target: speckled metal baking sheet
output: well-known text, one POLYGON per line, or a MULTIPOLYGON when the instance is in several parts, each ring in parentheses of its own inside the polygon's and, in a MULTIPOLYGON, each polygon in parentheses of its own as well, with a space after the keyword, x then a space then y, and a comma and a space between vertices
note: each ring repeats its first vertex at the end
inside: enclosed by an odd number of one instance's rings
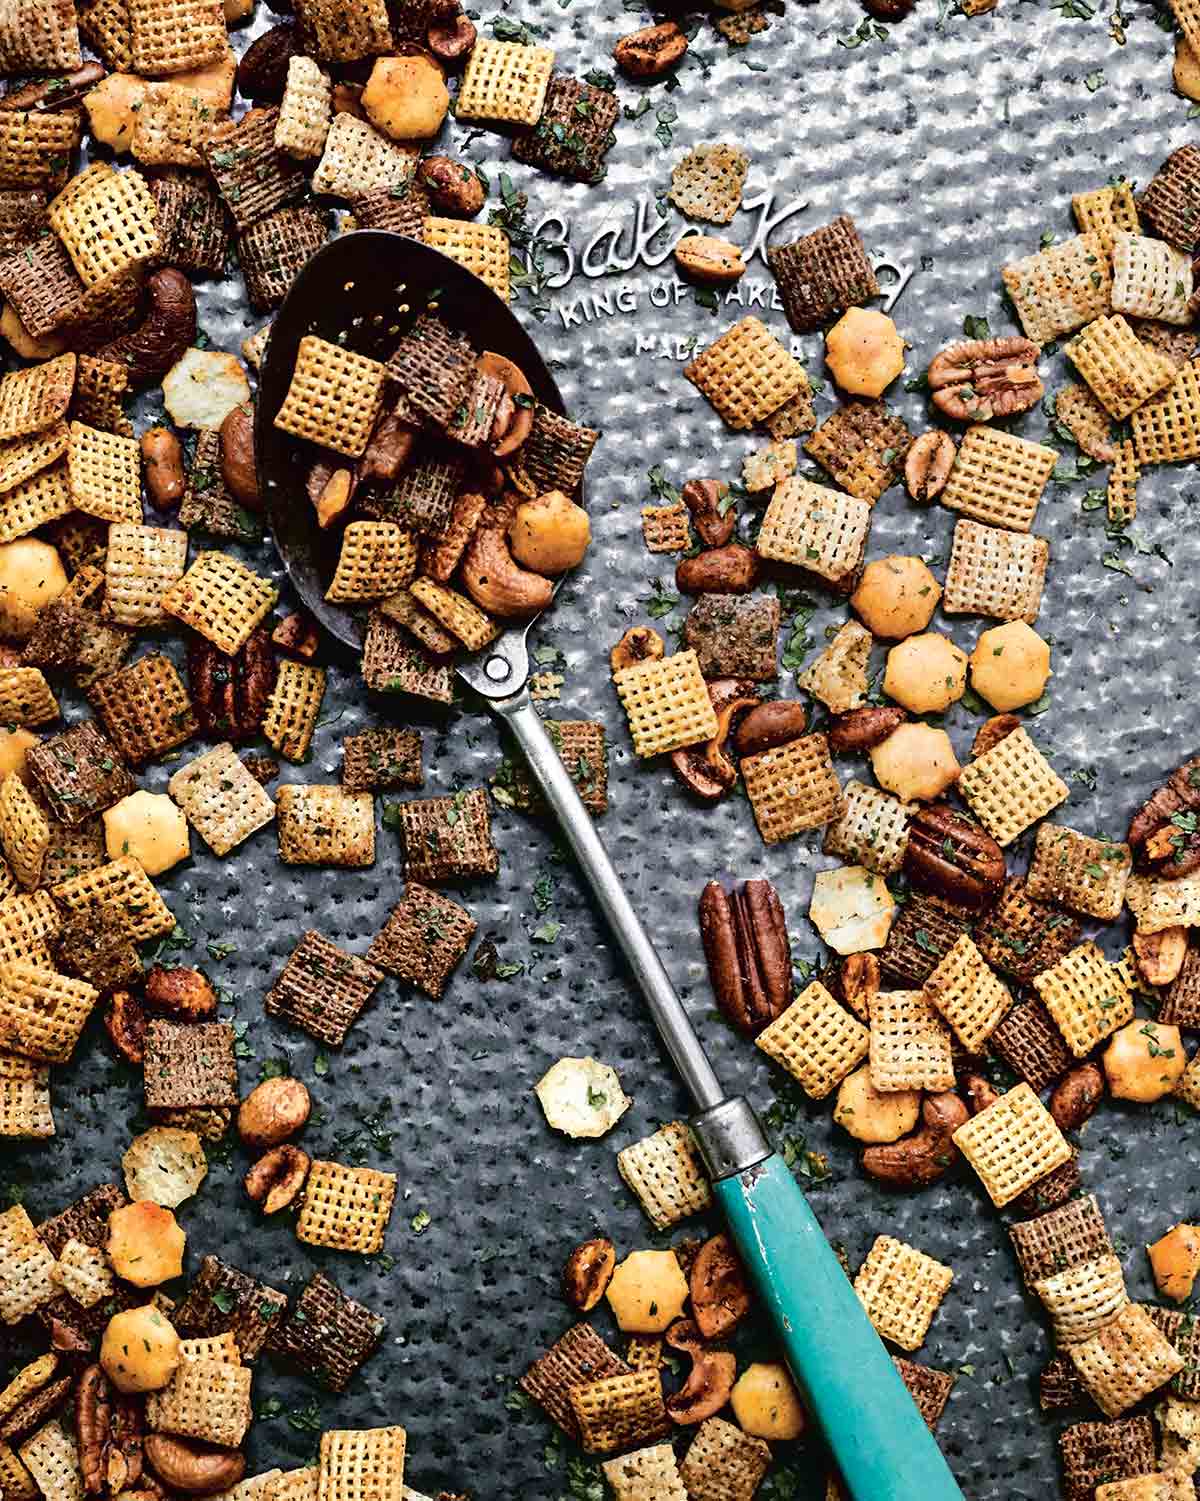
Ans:
MULTIPOLYGON (((906 23, 854 45, 864 16, 853 0, 790 5, 747 50, 731 49, 705 20, 673 89, 618 84, 626 116, 602 186, 570 186, 510 162, 504 140, 451 125, 447 136, 497 184, 506 170, 549 237, 565 242, 538 335, 572 412, 605 431, 589 473, 595 545, 535 635, 565 676, 557 714, 603 718, 612 738, 609 844, 724 1079, 764 1110, 777 1104, 765 1059, 715 1019, 695 930, 695 899, 706 878, 767 875, 779 886, 801 960, 820 948, 804 916, 812 872, 826 863, 815 836, 764 849, 743 798, 704 813, 687 804, 666 769, 634 762, 605 664, 608 644, 645 613, 656 581, 672 594, 670 563, 644 553, 638 519, 652 465, 675 485, 692 476, 738 477, 741 457, 760 440, 730 434, 680 373, 688 353, 752 307, 788 338, 759 255, 730 303, 713 313, 674 280, 666 253, 684 221, 657 208, 672 163, 690 144, 724 138, 749 150, 748 209, 728 231, 744 245, 793 204, 776 240, 851 212, 873 251, 914 272, 895 309, 916 375, 971 314, 1011 331, 997 273, 1001 261, 1073 232, 1069 196, 1122 173, 1143 185, 1159 161, 1191 136, 1187 103, 1170 93, 1171 39, 1147 5, 1109 14, 1107 0, 1052 7, 1004 0, 994 15, 972 20, 925 0, 906 23)), ((256 1371, 250 1470, 310 1457, 320 1427, 401 1421, 409 1430, 409 1482, 423 1491, 469 1489, 480 1501, 600 1496, 596 1481, 570 1480, 547 1423, 509 1401, 519 1372, 569 1322, 556 1279, 572 1244, 602 1230, 623 1250, 658 1243, 616 1174, 614 1152, 687 1106, 554 831, 498 808, 499 879, 464 891, 481 931, 522 974, 484 985, 464 966, 439 1004, 387 982, 337 1054, 263 1015, 262 996, 305 926, 363 953, 402 884, 395 832, 381 827, 374 870, 285 870, 267 830, 222 862, 203 851, 160 883, 187 937, 176 958, 205 965, 243 1032, 242 1089, 277 1059, 311 1084, 317 1111, 304 1136, 309 1151, 396 1170, 400 1187, 384 1259, 312 1254, 283 1219, 262 1224, 241 1194, 242 1153, 216 1158, 200 1196, 183 1207, 190 1268, 211 1251, 295 1294, 317 1264, 389 1320, 384 1346, 342 1398, 323 1393, 264 1357, 256 1371), (548 1133, 529 1089, 558 1056, 586 1052, 614 1064, 635 1104, 606 1141, 572 1144, 548 1133), (534 936, 549 919, 562 926, 553 944, 534 936)), ((1080 509, 1088 480, 1050 487, 1035 523, 1053 544, 1041 629, 1055 644, 1049 707, 1031 728, 1072 788, 1063 816, 1082 829, 1120 834, 1134 805, 1193 751, 1198 620, 1194 469, 1152 471, 1142 483, 1137 550, 1106 539, 1103 512, 1080 509)), ((918 1358, 960 1374, 938 1433, 970 1501, 1047 1497, 1056 1487, 1055 1426, 1036 1413, 1036 1376, 1050 1348, 1038 1307, 1023 1293, 1000 1220, 966 1174, 916 1198, 891 1198, 861 1179, 847 1138, 787 1091, 783 1133, 828 1156, 829 1176, 812 1194, 822 1225, 857 1265, 878 1231, 894 1233, 954 1266, 955 1280, 918 1358)), ((1152 1295, 1142 1246, 1193 1206, 1196 1124, 1167 1106, 1129 1109, 1107 1103, 1083 1136, 1081 1168, 1119 1242, 1132 1297, 1152 1295)), ((141 1123, 138 1079, 116 1064, 95 1022, 70 1068, 54 1071, 55 1140, 4 1150, 4 1176, 41 1218, 101 1178, 120 1178, 119 1154, 141 1123)), ((652 15, 620 0, 514 0, 504 16, 533 24, 569 71, 607 70, 614 40, 652 15)), ((483 783, 506 750, 487 714, 465 703, 426 727, 427 793, 483 783)), ((284 771, 286 780, 336 781, 343 735, 396 712, 366 697, 354 672, 335 661, 310 763, 284 771)), ((870 549, 947 556, 953 516, 912 507, 895 488, 876 506, 870 549)), ((202 325, 215 347, 236 349, 253 321, 237 280, 199 288, 202 325)), ((820 1496, 817 1465, 801 1459, 765 1496, 820 1496)), ((964 755, 978 720, 957 707, 946 725, 964 755)), ((960 617, 937 623, 968 648, 983 623, 960 617)), ((819 595, 813 642, 845 611, 819 595)), ((924 398, 898 390, 893 403, 919 428, 924 398)), ((1034 411, 1017 430, 1042 438, 1048 422, 1034 411)), ((1063 356, 1046 361, 1051 389, 1065 380, 1063 356)), ((819 376, 820 340, 799 341, 819 376)), ((158 766, 142 780, 159 789, 171 768, 158 766)), ((261 9, 239 46, 273 19, 261 9)), ((658 624, 678 628, 682 606, 658 624)))

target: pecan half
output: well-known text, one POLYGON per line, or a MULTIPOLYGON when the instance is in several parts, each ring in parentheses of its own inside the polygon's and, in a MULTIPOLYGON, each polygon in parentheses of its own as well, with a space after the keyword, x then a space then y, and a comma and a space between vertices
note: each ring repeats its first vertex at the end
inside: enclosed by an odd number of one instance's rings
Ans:
POLYGON ((1000 338, 959 342, 940 352, 929 365, 928 379, 934 405, 953 419, 986 422, 995 417, 1006 417, 1031 408, 1042 399, 1044 389, 1037 371, 1038 345, 1020 335, 1000 338))
POLYGON ((104 1017, 104 1025, 115 1048, 126 1061, 135 1066, 144 1064, 147 1017, 139 999, 126 990, 120 990, 113 993, 109 1007, 104 1017))
POLYGON ((873 953, 865 952, 849 955, 825 967, 817 977, 833 997, 846 1006, 864 1023, 869 1023, 872 999, 881 989, 881 973, 878 959, 873 953))
POLYGON ((906 456, 904 474, 906 487, 912 499, 918 504, 927 505, 941 493, 947 482, 956 457, 957 451, 953 438, 947 433, 934 428, 922 434, 913 441, 906 456))
POLYGON ((980 827, 958 814, 945 803, 934 803, 919 810, 910 822, 908 843, 904 859, 904 870, 914 886, 976 910, 989 906, 998 894, 1007 873, 1004 854, 997 842, 980 827))
POLYGON ((866 752, 881 743, 908 717, 906 711, 898 706, 873 706, 853 710, 831 717, 828 733, 829 749, 836 754, 854 754, 866 752))
POLYGON ((598 1237, 580 1244, 572 1252, 564 1268, 562 1279, 562 1292, 567 1303, 578 1312, 587 1313, 596 1307, 608 1286, 616 1266, 616 1251, 613 1242, 606 1237, 598 1237))
POLYGON ((1165 878, 1175 878, 1193 873, 1200 865, 1200 756, 1185 763, 1142 806, 1131 820, 1127 838, 1135 853, 1137 868, 1165 878))
POLYGON ((277 668, 271 637, 266 625, 259 625, 252 633, 240 651, 232 658, 195 633, 189 643, 187 659, 192 695, 203 734, 211 739, 243 743, 257 736, 275 680, 277 668))
POLYGON ((731 895, 716 880, 706 884, 699 903, 700 931, 714 993, 721 1011, 734 1026, 748 1035, 755 1035, 783 1012, 791 998, 791 957, 785 915, 778 895, 771 883, 761 878, 748 881, 731 895))
POLYGON ((676 21, 669 20, 626 35, 619 40, 613 50, 614 59, 622 70, 631 76, 641 78, 659 77, 677 64, 688 49, 688 38, 676 21))
POLYGON ((0 100, 0 110, 36 113, 56 112, 79 106, 83 102, 84 96, 105 78, 105 70, 101 63, 90 61, 67 74, 45 79, 39 79, 11 89, 0 100))
POLYGON ((726 504, 729 486, 713 478, 687 481, 680 492, 682 501, 691 514, 692 524, 703 544, 710 548, 720 548, 730 541, 736 526, 736 510, 732 503, 726 504))
POLYGON ((143 1473, 143 1435, 141 1405, 113 1392, 100 1364, 86 1367, 80 1378, 76 1398, 76 1431, 84 1486, 88 1493, 115 1496, 136 1486, 143 1473))
POLYGON ((980 727, 975 736, 972 747, 972 757, 976 759, 992 749, 1011 733, 1020 727, 1021 722, 1018 716, 1008 713, 991 716, 980 727))

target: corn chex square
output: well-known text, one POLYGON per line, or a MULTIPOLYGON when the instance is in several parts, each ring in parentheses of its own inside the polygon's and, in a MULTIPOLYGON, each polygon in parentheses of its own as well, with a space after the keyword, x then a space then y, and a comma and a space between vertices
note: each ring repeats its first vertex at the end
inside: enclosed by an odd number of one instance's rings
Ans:
POLYGON ((954 1071, 950 1034, 922 990, 895 990, 872 995, 870 1007, 869 1052, 871 1084, 879 1092, 893 1092, 918 1089, 942 1091, 953 1087, 954 1071))
POLYGON ((1200 360, 1191 360, 1178 370, 1172 385, 1133 412, 1131 420, 1132 441, 1139 464, 1176 462, 1200 456, 1200 360))
POLYGON ((1127 439, 1120 444, 1109 472, 1106 490, 1107 518, 1112 525, 1119 528, 1126 526, 1137 517, 1137 493, 1140 476, 1140 467, 1133 439, 1127 439))
POLYGON ((80 1034, 99 996, 99 992, 87 982, 60 975, 43 965, 22 961, 0 962, 0 1047, 36 1061, 62 1063, 70 1058, 80 1034))
POLYGON ((880 1235, 875 1241, 854 1280, 854 1289, 878 1333, 907 1351, 914 1351, 922 1345, 934 1316, 953 1280, 953 1270, 917 1249, 889 1236, 880 1235))
POLYGON ((831 760, 827 736, 815 733, 794 740, 780 747, 745 757, 741 763, 743 781, 761 835, 766 843, 775 843, 840 818, 845 806, 839 782, 831 760))
POLYGON ((288 784, 278 787, 276 808, 280 859, 286 864, 302 864, 362 867, 373 865, 375 855, 374 801, 370 793, 352 793, 337 785, 308 785, 288 784))
POLYGON ((373 1501, 377 1498, 404 1497, 407 1493, 403 1483, 406 1443, 406 1431, 398 1426, 352 1430, 329 1430, 321 1435, 316 1501, 373 1501))
POLYGON ((245 644, 254 628, 264 620, 278 599, 278 589, 240 561, 225 553, 208 551, 199 553, 183 577, 162 595, 162 606, 165 612, 183 622, 228 655, 235 655, 245 644))
POLYGON ((97 679, 89 688, 89 698, 119 753, 130 765, 137 766, 173 750, 197 733, 199 727, 190 698, 174 664, 161 654, 152 654, 97 679))
POLYGON ((1054 903, 1081 914, 1109 922, 1119 917, 1124 904, 1127 884, 1132 871, 1132 856, 1129 845, 1091 837, 1047 819, 1038 829, 1033 857, 1027 874, 1026 887, 1030 898, 1054 903))
POLYGON ((1100 241, 1106 254, 1111 254, 1117 232, 1124 231, 1137 235, 1141 229, 1132 185, 1123 179, 1099 189, 1073 195, 1071 207, 1080 232, 1095 234, 1100 241))
POLYGON ((40 1062, 9 1053, 0 1053, 0 1137, 43 1139, 55 1135, 55 1126, 52 1114, 48 1067, 40 1062))
POLYGON ((53 427, 63 419, 68 409, 74 389, 77 371, 77 356, 72 353, 0 377, 0 441, 42 432, 53 427))
POLYGON ((939 963, 925 983, 925 994, 949 1025, 967 1052, 977 1054, 1013 1003, 1010 993, 985 961, 969 935, 963 934, 939 963))
POLYGON ((1040 611, 1049 551, 1048 540, 1034 535, 985 525, 973 520, 960 519, 955 526, 941 607, 948 613, 980 614, 1007 621, 1022 620, 1033 625, 1040 611))
POLYGON ((973 759, 964 767, 957 788, 985 828, 1004 847, 1068 798, 1070 791, 1022 727, 1011 733, 982 755, 973 759))
POLYGON ((614 682, 627 718, 635 753, 646 758, 700 743, 713 738, 717 732, 717 719, 694 649, 656 659, 650 659, 619 670, 614 676, 614 682))
POLYGON ((223 743, 202 755, 175 773, 168 782, 168 792, 183 811, 186 817, 216 855, 223 857, 275 817, 274 803, 264 787, 250 774, 229 743, 223 743))
POLYGON ((175 918, 140 863, 131 856, 123 855, 94 870, 85 871, 53 888, 52 897, 68 912, 100 920, 111 916, 111 909, 117 909, 125 920, 131 938, 139 942, 163 936, 175 927, 175 918))
POLYGON ((705 396, 730 428, 744 431, 765 419, 809 385, 802 367, 760 320, 750 315, 734 325, 685 367, 684 374, 705 396))
POLYGON ((1056 1122, 1028 1084, 1021 1082, 954 1132, 953 1141, 968 1161, 997 1207, 1003 1207, 1071 1158, 1071 1149, 1056 1122))
POLYGON ((44 675, 37 666, 0 668, 0 722, 10 725, 27 726, 40 726, 55 721, 60 715, 59 705, 44 675))
POLYGON ((658 1370, 642 1369, 627 1373, 595 1379, 570 1389, 567 1394, 579 1428, 581 1447, 588 1453, 609 1453, 652 1440, 666 1438, 673 1428, 663 1402, 661 1374, 658 1370))
POLYGON ((0 784, 0 846, 3 850, 4 858, 20 886, 29 891, 42 883, 43 864, 50 842, 50 825, 48 819, 18 774, 12 771, 0 784))
POLYGON ((455 112, 458 119, 530 126, 536 125, 543 109, 556 55, 552 49, 509 42, 480 39, 472 50, 463 77, 455 112))
POLYGON ((363 1167, 352 1167, 330 1161, 314 1160, 306 1184, 304 1200, 296 1224, 296 1235, 303 1243, 371 1255, 382 1249, 385 1231, 391 1215, 397 1180, 395 1175, 363 1167))
POLYGON ((1074 1055, 1082 1059, 1098 1044, 1133 1018, 1133 984, 1128 961, 1112 964, 1095 943, 1088 941, 1079 945, 1052 967, 1033 977, 1033 984, 1074 1055))
POLYGON ((756 1037, 756 1045, 798 1080, 811 1099, 825 1099, 868 1053, 870 1035, 867 1028, 838 1002, 819 981, 813 981, 792 1002, 785 1011, 756 1037))
POLYGON ((423 237, 426 243, 450 257, 480 279, 503 301, 509 301, 512 258, 511 242, 507 233, 498 225, 476 223, 459 219, 431 215, 425 219, 423 237))
POLYGON ((867 501, 815 483, 799 476, 791 476, 778 485, 766 510, 755 546, 762 558, 788 564, 820 578, 839 592, 850 594, 861 570, 871 523, 871 507, 867 501))
POLYGON ((0 8, 0 71, 10 74, 31 73, 62 73, 81 67, 82 57, 75 8, 71 0, 47 0, 37 5, 7 4, 0 8))
POLYGON ((289 389, 274 422, 276 428, 353 458, 363 454, 382 405, 386 367, 379 362, 309 334, 301 340, 289 389))
POLYGON ((819 463, 841 489, 873 504, 900 476, 912 438, 906 423, 879 400, 853 400, 836 409, 804 442, 804 451, 819 463))
POLYGON ((1143 344, 1120 313, 1092 320, 1066 347, 1066 352, 1094 394, 1114 419, 1125 419, 1150 398, 1174 383, 1176 372, 1173 362, 1164 354, 1143 344))
POLYGON ((198 69, 221 58, 229 47, 221 0, 128 0, 132 71, 149 78, 198 69))
POLYGON ((292 761, 302 761, 307 757, 326 688, 326 673, 324 669, 289 659, 280 664, 277 676, 264 713, 262 732, 271 747, 292 761))
POLYGON ((163 594, 184 575, 189 535, 183 530, 147 526, 131 522, 117 522, 110 526, 105 563, 106 609, 110 616, 121 625, 137 627, 159 624, 166 618, 162 606, 163 594))
POLYGON ((1016 309, 1026 336, 1041 345, 1109 313, 1112 278, 1108 257, 1100 237, 1087 232, 1003 266, 1002 279, 1016 309))
POLYGON ((1041 497, 1058 459, 1058 451, 987 425, 977 424, 969 427, 958 449, 951 475, 940 498, 946 507, 979 522, 1020 532, 1029 532, 1041 497))
POLYGON ((620 1175, 638 1199, 646 1215, 659 1231, 668 1228, 693 1214, 705 1212, 713 1205, 712 1193, 699 1155, 686 1122, 674 1121, 616 1154, 620 1175))
POLYGON ((1162 1387, 1184 1367, 1183 1358, 1140 1305, 1127 1303, 1113 1321, 1088 1339, 1070 1347, 1070 1356, 1087 1390, 1107 1417, 1118 1417, 1146 1396, 1162 1387))

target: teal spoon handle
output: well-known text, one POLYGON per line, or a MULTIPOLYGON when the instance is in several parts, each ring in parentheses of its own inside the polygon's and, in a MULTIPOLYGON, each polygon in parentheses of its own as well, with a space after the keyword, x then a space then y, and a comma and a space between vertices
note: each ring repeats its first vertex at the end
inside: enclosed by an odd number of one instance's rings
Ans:
POLYGON ((795 1179, 780 1157, 774 1154, 751 1168, 714 1182, 713 1189, 765 1312, 773 1323, 789 1367, 836 1460, 844 1486, 854 1501, 963 1501, 962 1494, 938 1446, 871 1323, 795 1179))

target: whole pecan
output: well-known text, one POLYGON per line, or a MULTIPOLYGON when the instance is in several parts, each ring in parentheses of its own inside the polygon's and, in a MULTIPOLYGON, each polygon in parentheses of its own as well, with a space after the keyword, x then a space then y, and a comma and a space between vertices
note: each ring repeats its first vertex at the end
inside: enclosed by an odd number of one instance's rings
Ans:
POLYGON ((980 727, 975 736, 972 747, 972 758, 978 758, 997 745, 1010 734, 1022 725, 1018 716, 1008 713, 990 716, 980 727))
POLYGON ((142 1410, 139 1404, 112 1392, 102 1367, 94 1363, 84 1370, 79 1381, 76 1397, 76 1434, 85 1489, 91 1495, 104 1493, 115 1496, 136 1486, 143 1473, 143 1435, 142 1410))
POLYGON ((783 1012, 791 998, 791 955, 783 907, 772 883, 760 878, 745 882, 740 890, 729 895, 716 880, 706 884, 699 903, 700 931, 714 993, 721 1011, 734 1026, 748 1035, 755 1035, 783 1012))
POLYGON ((904 870, 914 886, 973 909, 989 906, 998 894, 1006 875, 1005 857, 998 843, 980 827, 958 814, 945 803, 934 803, 919 810, 910 822, 908 843, 904 859, 904 870))
POLYGON ((870 750, 887 738, 907 717, 906 711, 898 705, 859 708, 832 717, 828 731, 829 749, 836 754, 855 754, 870 750))
POLYGON ((736 526, 736 511, 732 504, 725 504, 729 486, 720 481, 711 479, 688 480, 681 489, 681 499, 691 514, 692 524, 705 547, 720 548, 730 541, 736 526))
POLYGON ((934 405, 948 416, 960 420, 986 422, 995 417, 1006 417, 1028 409, 1040 401, 1045 391, 1036 369, 1040 346, 1020 335, 1000 338, 967 341, 953 344, 935 356, 928 369, 928 381, 934 405))
POLYGON ((1165 878, 1177 878, 1194 872, 1200 864, 1200 756, 1185 763, 1144 803, 1131 820, 1127 838, 1134 851, 1138 868, 1165 878))
POLYGON ((203 733, 212 739, 241 743, 256 737, 276 678, 276 661, 270 633, 266 625, 259 625, 251 634, 243 648, 234 656, 228 656, 198 635, 193 635, 188 648, 188 670, 193 698, 203 733))
POLYGON ((745 594, 755 587, 759 576, 758 553, 740 543, 730 542, 720 547, 703 551, 692 557, 681 560, 676 566, 675 577, 677 587, 684 593, 693 594, 708 593, 745 594))
POLYGON ((631 76, 641 78, 659 77, 679 62, 688 48, 688 38, 676 21, 668 20, 622 37, 614 47, 613 56, 619 67, 631 76))

